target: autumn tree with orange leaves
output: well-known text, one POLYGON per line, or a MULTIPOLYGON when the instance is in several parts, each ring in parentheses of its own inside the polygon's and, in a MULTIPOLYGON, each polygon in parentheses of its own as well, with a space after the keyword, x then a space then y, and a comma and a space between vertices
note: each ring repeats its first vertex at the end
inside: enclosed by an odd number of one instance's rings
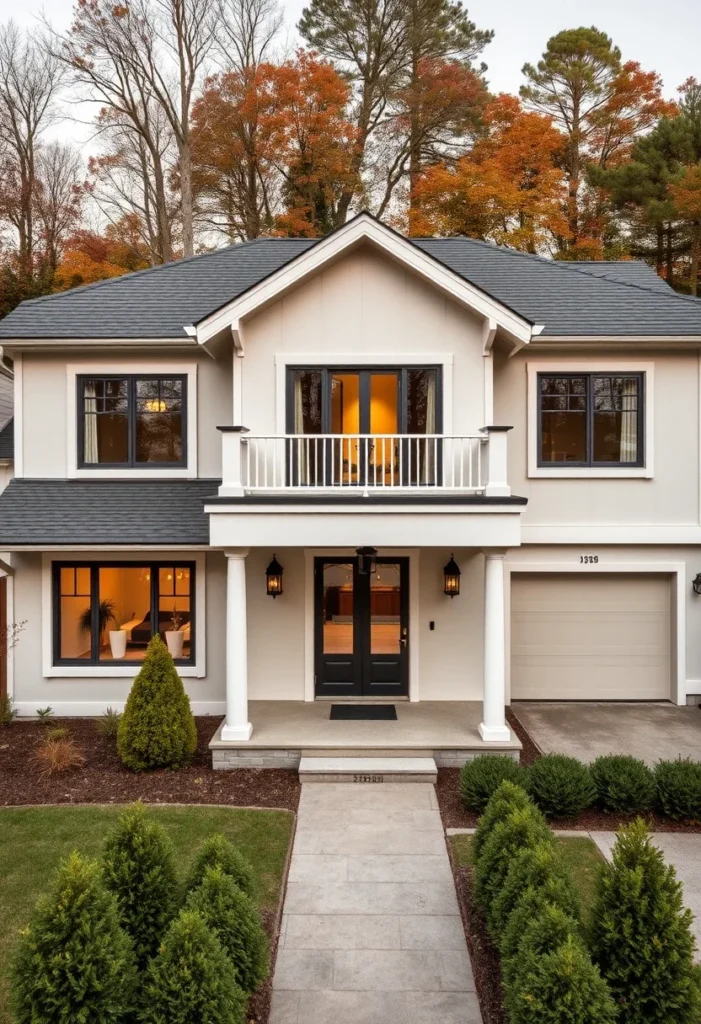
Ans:
POLYGON ((145 269, 151 265, 149 251, 141 236, 141 226, 135 214, 125 215, 118 224, 108 225, 104 233, 100 234, 83 229, 78 231, 67 241, 65 251, 56 271, 53 283, 53 291, 63 291, 78 286, 93 283, 137 270, 145 269))

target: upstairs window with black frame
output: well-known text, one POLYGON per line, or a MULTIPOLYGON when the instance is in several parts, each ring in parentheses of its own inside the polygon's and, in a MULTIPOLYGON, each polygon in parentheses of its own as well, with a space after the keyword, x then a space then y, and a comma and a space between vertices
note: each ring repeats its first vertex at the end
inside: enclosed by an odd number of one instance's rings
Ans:
POLYGON ((574 374, 538 374, 539 465, 543 467, 640 467, 644 465, 644 374, 623 374, 578 373, 574 374))
POLYGON ((99 377, 78 376, 78 412, 79 464, 81 468, 101 467, 128 468, 182 468, 186 466, 186 376, 169 376, 132 375, 99 377))

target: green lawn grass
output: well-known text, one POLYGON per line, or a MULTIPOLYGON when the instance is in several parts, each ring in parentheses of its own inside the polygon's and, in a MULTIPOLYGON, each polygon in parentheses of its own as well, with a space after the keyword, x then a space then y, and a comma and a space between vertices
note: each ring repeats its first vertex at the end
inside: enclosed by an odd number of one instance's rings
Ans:
MULTIPOLYGON (((36 900, 46 889, 50 878, 59 861, 75 849, 89 856, 98 856, 106 834, 122 809, 118 806, 38 807, 20 809, 0 808, 0 1024, 13 1024, 9 1005, 9 961, 18 930, 26 925, 36 900)), ((198 806, 160 806, 151 808, 151 813, 169 832, 174 843, 179 872, 184 877, 204 840, 213 832, 221 832, 233 841, 254 867, 257 881, 257 901, 262 911, 276 908, 280 897, 282 876, 292 832, 293 816, 291 812, 198 806)))

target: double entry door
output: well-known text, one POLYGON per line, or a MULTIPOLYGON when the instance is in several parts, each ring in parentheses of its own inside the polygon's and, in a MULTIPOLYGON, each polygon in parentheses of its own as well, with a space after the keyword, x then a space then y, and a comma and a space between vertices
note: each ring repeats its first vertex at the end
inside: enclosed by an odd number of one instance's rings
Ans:
POLYGON ((409 640, 408 629, 409 595, 408 584, 409 558, 378 558, 374 572, 368 576, 358 572, 358 558, 328 557, 315 559, 315 694, 319 697, 399 697, 408 695, 408 662, 409 640))

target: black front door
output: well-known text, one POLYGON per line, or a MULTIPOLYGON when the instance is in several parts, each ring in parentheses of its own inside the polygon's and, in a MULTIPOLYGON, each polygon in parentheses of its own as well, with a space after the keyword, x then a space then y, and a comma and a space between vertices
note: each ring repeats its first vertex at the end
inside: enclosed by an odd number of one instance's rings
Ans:
POLYGON ((408 558, 378 558, 373 575, 360 575, 356 558, 332 557, 315 559, 315 696, 346 697, 398 697, 408 695, 408 615, 409 603, 408 580, 408 558))

